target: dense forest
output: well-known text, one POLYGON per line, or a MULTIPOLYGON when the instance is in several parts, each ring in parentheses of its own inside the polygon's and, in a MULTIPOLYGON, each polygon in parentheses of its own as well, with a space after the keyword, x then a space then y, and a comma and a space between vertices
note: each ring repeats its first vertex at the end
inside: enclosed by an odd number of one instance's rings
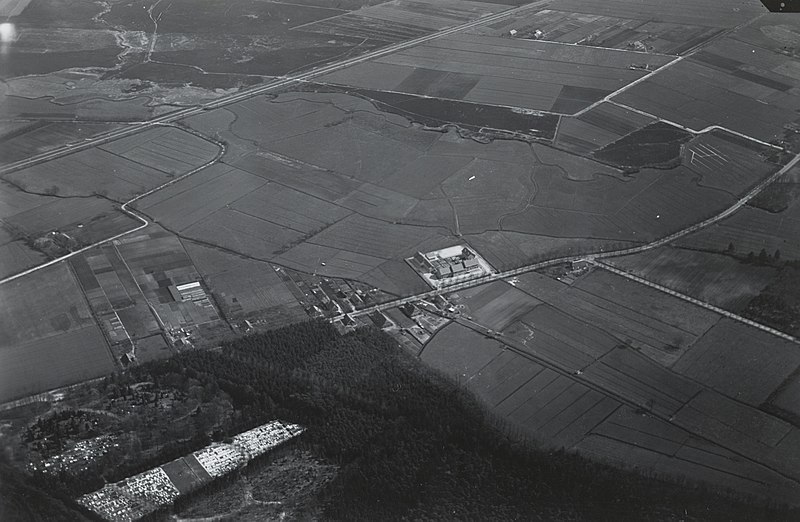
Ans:
POLYGON ((473 397, 443 376, 428 369, 398 347, 393 339, 376 329, 364 329, 342 336, 324 322, 311 322, 235 340, 217 350, 188 352, 171 359, 148 363, 108 380, 106 386, 118 391, 142 382, 154 383, 157 388, 174 390, 201 382, 203 395, 224 395, 233 407, 223 428, 210 421, 208 433, 186 434, 184 443, 152 458, 166 460, 176 452, 195 449, 211 439, 221 439, 277 417, 309 427, 298 441, 302 448, 338 466, 339 471, 314 500, 329 520, 445 519, 450 520, 798 520, 800 513, 744 502, 686 485, 666 482, 590 462, 575 455, 537 450, 533 444, 511 435, 473 397))

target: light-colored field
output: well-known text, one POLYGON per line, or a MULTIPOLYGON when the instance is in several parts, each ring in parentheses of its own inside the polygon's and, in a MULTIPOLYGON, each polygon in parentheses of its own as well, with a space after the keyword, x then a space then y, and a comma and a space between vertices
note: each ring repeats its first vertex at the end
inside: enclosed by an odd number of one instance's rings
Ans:
MULTIPOLYGON (((593 2, 581 2, 580 6, 572 4, 571 9, 559 10, 563 4, 551 4, 552 9, 525 12, 519 16, 486 26, 480 26, 471 30, 477 34, 508 35, 513 30, 517 38, 534 38, 537 31, 541 32, 540 39, 566 43, 671 54, 678 54, 701 43, 718 32, 719 28, 693 24, 703 23, 696 20, 688 22, 684 19, 679 21, 665 12, 662 4, 652 11, 630 13, 631 19, 616 15, 585 14, 581 9, 591 12, 598 5, 593 2), (672 21, 666 23, 661 18, 672 21)), ((719 23, 714 19, 713 24, 719 23)))
MULTIPOLYGON (((428 81, 413 82, 415 71, 428 70, 477 77, 477 83, 460 98, 470 102, 517 107, 571 114, 601 99, 606 95, 643 76, 646 72, 630 67, 642 61, 641 57, 635 53, 597 48, 569 46, 530 40, 516 40, 491 36, 461 34, 442 38, 321 77, 322 81, 364 88, 405 92, 427 95, 428 81)), ((669 57, 650 55, 647 62, 654 68, 669 62, 669 57)))
POLYGON ((692 346, 673 367, 674 370, 740 401, 756 406, 761 405, 800 365, 800 352, 795 344, 775 337, 767 333, 728 319, 723 319, 692 346))
POLYGON ((632 256, 616 258, 609 260, 613 265, 656 283, 735 312, 741 311, 751 299, 760 293, 771 281, 775 275, 775 268, 742 264, 739 260, 724 255, 667 247, 663 247, 632 256))

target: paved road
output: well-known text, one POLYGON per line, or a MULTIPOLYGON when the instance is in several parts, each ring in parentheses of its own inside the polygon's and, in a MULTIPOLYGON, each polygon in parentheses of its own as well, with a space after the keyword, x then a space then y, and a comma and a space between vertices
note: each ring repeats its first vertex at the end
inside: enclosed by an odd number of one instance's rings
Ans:
POLYGON ((715 312, 736 321, 743 323, 794 343, 800 345, 800 339, 787 334, 778 330, 725 310, 707 302, 700 300, 645 279, 607 264, 595 261, 590 262, 596 266, 638 283, 645 285, 678 298, 715 312))
POLYGON ((484 16, 480 18, 407 41, 400 42, 354 57, 319 66, 297 74, 278 78, 265 84, 256 86, 200 105, 171 112, 139 124, 118 129, 87 139, 80 143, 68 145, 13 163, 0 167, 0 176, 12 172, 46 161, 50 160, 127 136, 138 133, 158 125, 175 122, 181 119, 238 102, 283 88, 295 83, 306 81, 353 65, 412 47, 477 26, 494 22, 546 4, 548 0, 543 0, 515 8, 484 16))
MULTIPOLYGON (((368 307, 346 314, 352 317, 367 315, 373 312, 387 310, 411 302, 429 298, 485 284, 491 282, 512 277, 543 268, 569 262, 583 260, 595 263, 600 259, 635 254, 663 246, 680 238, 716 223, 728 217, 738 210, 759 193, 767 186, 775 181, 800 162, 800 155, 796 155, 793 159, 780 169, 762 181, 731 206, 712 217, 657 240, 640 246, 612 251, 556 258, 469 280, 453 285, 407 297, 368 307)), ((763 325, 757 326, 766 331, 781 333, 763 325)), ((789 340, 796 340, 792 337, 782 333, 781 337, 789 337, 789 340)), ((342 319, 343 315, 339 315, 330 320, 342 319)), ((702 303, 706 307, 714 307, 708 303, 702 303)), ((759 324, 748 320, 741 318, 745 322, 759 324)))

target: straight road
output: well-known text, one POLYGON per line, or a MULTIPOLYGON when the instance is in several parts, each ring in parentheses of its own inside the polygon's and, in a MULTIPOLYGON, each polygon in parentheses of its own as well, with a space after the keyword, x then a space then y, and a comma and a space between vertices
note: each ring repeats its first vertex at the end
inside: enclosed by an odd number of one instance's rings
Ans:
MULTIPOLYGON (((605 252, 563 257, 547 260, 506 271, 492 274, 465 281, 452 285, 411 296, 368 307, 346 314, 352 317, 358 317, 393 308, 412 302, 454 292, 519 275, 547 267, 570 262, 583 260, 596 264, 599 259, 635 254, 663 246, 687 235, 714 224, 730 216, 746 204, 766 187, 778 179, 800 162, 800 155, 797 155, 783 167, 762 181, 731 206, 716 215, 701 222, 689 226, 674 233, 646 244, 635 247, 605 252)), ((762 325, 757 326, 771 333, 773 329, 762 325)), ((343 318, 345 314, 341 314, 331 319, 332 321, 343 318)), ((708 303, 702 303, 707 307, 714 307, 708 303)), ((781 337, 788 337, 784 333, 781 337)))
POLYGON ((78 144, 67 145, 26 159, 0 167, 0 176, 43 162, 144 131, 150 128, 167 123, 173 123, 182 119, 280 89, 295 83, 302 82, 363 62, 412 47, 477 26, 491 23, 546 4, 549 0, 543 0, 481 17, 474 20, 413 39, 397 43, 354 57, 319 66, 297 74, 278 78, 270 82, 219 98, 204 104, 171 112, 139 124, 114 130, 83 141, 78 144))

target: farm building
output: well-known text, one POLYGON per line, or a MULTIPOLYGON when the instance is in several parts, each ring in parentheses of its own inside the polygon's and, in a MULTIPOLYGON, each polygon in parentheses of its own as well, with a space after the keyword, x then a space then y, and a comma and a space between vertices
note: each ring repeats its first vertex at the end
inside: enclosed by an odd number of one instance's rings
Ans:
POLYGON ((439 287, 445 284, 451 284, 484 275, 492 272, 491 267, 470 248, 461 245, 451 247, 427 253, 418 252, 412 257, 406 260, 432 287, 439 287))

